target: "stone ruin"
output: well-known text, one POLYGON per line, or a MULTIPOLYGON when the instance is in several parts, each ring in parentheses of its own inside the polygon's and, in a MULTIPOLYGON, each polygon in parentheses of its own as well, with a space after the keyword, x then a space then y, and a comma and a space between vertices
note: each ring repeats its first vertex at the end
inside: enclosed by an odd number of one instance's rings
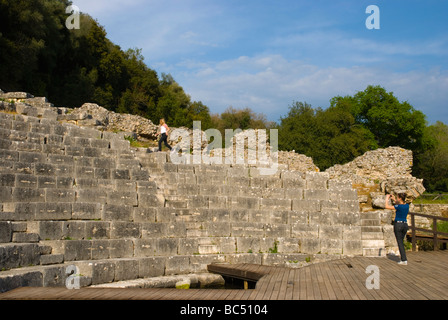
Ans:
POLYGON ((271 176, 261 176, 255 165, 177 164, 170 161, 170 154, 145 148, 133 148, 125 137, 129 132, 151 140, 157 127, 149 120, 135 116, 115 114, 95 105, 87 104, 78 109, 56 108, 44 98, 35 98, 26 93, 0 93, 0 292, 23 286, 65 286, 69 269, 76 266, 81 287, 138 279, 150 279, 155 277, 207 273, 207 265, 214 263, 249 263, 295 267, 324 260, 356 255, 383 256, 387 251, 397 250, 390 223, 390 214, 370 208, 377 193, 406 188, 410 193, 423 191, 410 173, 412 155, 407 150, 391 148, 369 153, 348 164, 320 172, 309 157, 279 151, 279 170, 271 176))

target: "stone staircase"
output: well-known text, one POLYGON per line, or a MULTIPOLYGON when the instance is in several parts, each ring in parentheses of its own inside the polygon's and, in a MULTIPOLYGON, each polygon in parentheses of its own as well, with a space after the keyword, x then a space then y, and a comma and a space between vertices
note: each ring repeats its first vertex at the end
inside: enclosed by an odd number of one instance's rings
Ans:
POLYGON ((242 165, 211 165, 173 164, 168 153, 132 148, 122 133, 104 132, 58 121, 57 114, 50 105, 45 105, 36 111, 31 105, 0 114, 0 271, 0 292, 20 286, 65 286, 68 266, 76 266, 79 270, 82 286, 141 278, 206 271, 206 265, 215 262, 246 262, 262 264, 286 265, 294 261, 311 261, 366 253, 363 246, 376 239, 372 238, 377 231, 369 223, 370 218, 361 219, 357 195, 350 182, 331 179, 327 173, 289 171, 284 168, 269 176, 260 176, 257 167, 242 165))
POLYGON ((364 256, 377 257, 385 256, 386 254, 385 242, 384 238, 383 229, 381 222, 381 212, 363 212, 361 215, 361 226, 362 236, 363 254, 364 256))

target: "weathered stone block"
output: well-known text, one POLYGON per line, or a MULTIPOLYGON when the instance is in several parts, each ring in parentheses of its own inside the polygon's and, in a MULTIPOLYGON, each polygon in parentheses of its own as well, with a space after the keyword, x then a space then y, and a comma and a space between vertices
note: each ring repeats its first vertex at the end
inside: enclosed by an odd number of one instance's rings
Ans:
POLYGON ((67 220, 71 219, 72 215, 72 207, 71 203, 67 203, 61 202, 62 203, 52 202, 48 202, 44 203, 37 203, 36 205, 35 220, 67 220))
POLYGON ((91 243, 91 251, 92 259, 95 260, 105 259, 109 259, 110 255, 110 250, 109 243, 110 245, 110 240, 92 240, 91 243))
POLYGON ((227 202, 229 208, 234 209, 259 209, 259 200, 258 198, 238 197, 228 197, 227 202))
POLYGON ((343 243, 343 254, 346 255, 362 255, 363 251, 363 247, 362 242, 361 240, 344 240, 343 243))
POLYGON ((324 254, 342 254, 343 252, 343 240, 337 239, 320 239, 321 253, 324 254))
POLYGON ((157 246, 156 253, 158 255, 166 256, 170 256, 177 255, 179 240, 180 239, 174 238, 158 238, 156 246, 157 246))
POLYGON ((300 249, 302 253, 315 254, 320 252, 321 250, 321 248, 320 239, 316 238, 301 238, 299 242, 300 244, 300 249))
POLYGON ((190 267, 189 256, 169 256, 165 261, 165 275, 182 274, 190 273, 190 267))
POLYGON ((64 242, 64 260, 67 261, 71 261, 90 260, 91 258, 91 241, 89 240, 67 240, 65 241, 64 242))
POLYGON ((89 220, 100 219, 101 217, 101 204, 99 203, 89 203, 75 202, 74 204, 73 202, 72 213, 72 219, 79 220, 89 220))
POLYGON ((100 221, 86 221, 86 238, 89 239, 105 239, 110 238, 110 222, 100 221))
MULTIPOLYGON (((12 193, 12 200, 15 202, 45 202, 45 189, 20 188, 13 188, 12 193)), ((7 189, 7 187, 1 187, 0 190, 0 194, 2 197, 2 199, 8 200, 7 194, 5 189, 7 189), (2 188, 5 192, 1 192, 2 188)))
POLYGON ((115 263, 115 274, 114 281, 121 281, 133 279, 137 279, 139 274, 139 264, 137 260, 135 259, 120 259, 122 260, 117 260, 115 263))
POLYGON ((79 267, 79 272, 84 275, 91 278, 92 280, 91 284, 93 285, 97 284, 108 283, 113 282, 115 277, 115 263, 111 261, 98 261, 94 262, 83 262, 75 264, 79 267))
POLYGON ((121 258, 132 257, 133 255, 134 249, 134 245, 133 240, 129 239, 111 239, 110 241, 109 239, 110 257, 113 258, 121 258))
POLYGON ((205 227, 205 230, 207 230, 207 234, 212 237, 226 237, 230 236, 231 232, 230 226, 232 225, 228 222, 206 222, 204 223, 205 227))
POLYGON ((44 176, 38 176, 37 183, 37 187, 40 188, 44 189, 47 188, 57 188, 57 179, 56 177, 44 176))
POLYGON ((320 211, 320 204, 319 200, 292 200, 292 210, 297 211, 316 211, 314 212, 320 211))
POLYGON ((111 224, 111 238, 117 239, 124 238, 140 238, 141 234, 141 227, 139 223, 129 222, 113 221, 111 224))
POLYGON ((104 190, 86 189, 76 190, 76 202, 83 203, 96 203, 105 204, 107 200, 107 192, 104 190))
POLYGON ((66 203, 71 202, 75 202, 75 192, 76 191, 67 189, 51 188, 47 188, 49 189, 44 189, 45 191, 45 198, 46 202, 64 202, 66 203))
POLYGON ((264 237, 264 224, 262 223, 247 222, 243 222, 241 223, 232 223, 231 228, 231 236, 236 237, 264 237))
POLYGON ((128 206, 137 206, 138 203, 137 198, 137 193, 133 192, 115 191, 111 191, 107 192, 107 204, 123 206, 123 205, 128 206))
POLYGON ((136 239, 134 242, 134 255, 137 257, 146 257, 155 256, 157 253, 157 239, 155 238, 144 238, 140 239, 136 239))
POLYGON ((138 260, 139 262, 139 278, 154 277, 163 276, 165 272, 165 264, 166 258, 164 257, 151 257, 147 258, 143 258, 138 260))
POLYGON ((292 206, 292 204, 291 200, 287 199, 268 199, 264 198, 260 200, 260 209, 279 210, 291 210, 292 206))
POLYGON ((83 221, 64 221, 63 224, 64 235, 69 238, 72 239, 79 239, 79 240, 87 238, 86 235, 86 223, 83 221))
POLYGON ((290 237, 290 226, 285 224, 266 224, 264 228, 265 230, 265 235, 266 237, 279 238, 286 238, 290 237))
POLYGON ((260 252, 261 249, 260 240, 259 238, 237 237, 236 237, 236 250, 229 253, 235 253, 235 251, 239 253, 256 253, 260 252))
POLYGON ((358 201, 348 200, 340 200, 339 203, 339 211, 342 212, 356 213, 359 212, 359 203, 358 201))
POLYGON ((324 189, 308 189, 304 190, 304 199, 307 200, 329 200, 330 198, 328 190, 324 189))
POLYGON ((316 240, 319 236, 319 229, 318 225, 299 223, 294 223, 291 227, 291 236, 297 238, 316 238, 316 240))
POLYGON ((319 238, 324 239, 342 239, 342 233, 343 227, 341 226, 337 226, 325 225, 321 224, 320 226, 319 224, 319 238))
POLYGON ((103 206, 102 219, 102 220, 109 221, 132 221, 133 215, 133 207, 129 206, 120 206, 107 204, 103 206))
POLYGON ((2 243, 11 242, 12 236, 12 226, 11 222, 6 222, 0 221, 0 243, 2 243))

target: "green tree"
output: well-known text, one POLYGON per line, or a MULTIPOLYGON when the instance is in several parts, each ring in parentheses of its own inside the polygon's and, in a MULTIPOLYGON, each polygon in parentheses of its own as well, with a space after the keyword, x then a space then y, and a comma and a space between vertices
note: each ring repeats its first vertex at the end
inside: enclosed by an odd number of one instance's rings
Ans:
POLYGON ((419 147, 423 135, 423 131, 426 126, 425 114, 415 109, 407 102, 399 102, 392 92, 388 92, 383 88, 379 86, 368 86, 365 90, 359 92, 353 96, 340 97, 336 97, 331 100, 331 107, 337 106, 350 112, 354 117, 356 123, 362 125, 373 133, 377 142, 379 147, 398 146, 409 149, 414 150, 419 147))
POLYGON ((424 132, 424 136, 421 148, 414 153, 414 162, 413 173, 418 177, 423 179, 425 187, 429 192, 434 192, 439 191, 444 192, 448 192, 448 126, 441 122, 435 124, 427 127, 424 132))

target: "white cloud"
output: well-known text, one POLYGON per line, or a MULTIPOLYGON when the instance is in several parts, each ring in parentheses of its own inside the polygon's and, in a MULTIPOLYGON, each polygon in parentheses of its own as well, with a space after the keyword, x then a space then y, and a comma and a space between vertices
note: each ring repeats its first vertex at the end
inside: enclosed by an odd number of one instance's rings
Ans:
POLYGON ((296 60, 288 60, 280 55, 267 55, 251 57, 243 56, 236 59, 217 62, 184 64, 185 71, 177 76, 179 81, 194 100, 199 100, 209 106, 213 112, 221 112, 230 105, 237 108, 250 107, 255 111, 264 113, 274 121, 288 113, 288 107, 294 101, 306 101, 316 107, 328 107, 330 98, 340 95, 351 95, 363 90, 369 85, 380 85, 388 91, 392 91, 400 101, 407 101, 426 114, 431 122, 435 121, 436 115, 446 111, 441 109, 448 100, 448 72, 438 70, 395 72, 382 69, 365 67, 322 67, 306 64, 302 61, 296 60))

